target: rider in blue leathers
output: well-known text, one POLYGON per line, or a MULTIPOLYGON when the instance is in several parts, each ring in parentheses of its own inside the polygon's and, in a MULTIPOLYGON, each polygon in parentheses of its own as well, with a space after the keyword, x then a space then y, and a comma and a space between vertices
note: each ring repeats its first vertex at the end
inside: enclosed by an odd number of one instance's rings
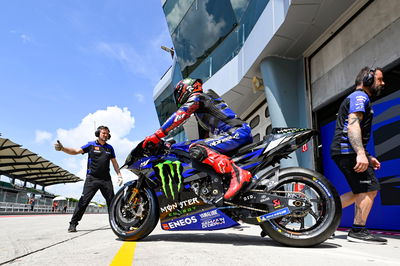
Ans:
POLYGON ((179 108, 153 135, 146 137, 143 143, 143 148, 147 148, 150 142, 156 144, 172 130, 179 126, 193 114, 194 114, 200 126, 208 132, 209 137, 195 142, 189 148, 191 158, 211 166, 217 173, 226 174, 231 178, 229 189, 224 193, 224 199, 228 200, 232 198, 239 192, 243 185, 251 180, 251 173, 239 167, 227 156, 223 154, 236 149, 252 142, 251 128, 237 116, 219 96, 211 90, 203 92, 202 85, 202 81, 198 79, 187 78, 177 83, 174 92, 174 98, 179 108))

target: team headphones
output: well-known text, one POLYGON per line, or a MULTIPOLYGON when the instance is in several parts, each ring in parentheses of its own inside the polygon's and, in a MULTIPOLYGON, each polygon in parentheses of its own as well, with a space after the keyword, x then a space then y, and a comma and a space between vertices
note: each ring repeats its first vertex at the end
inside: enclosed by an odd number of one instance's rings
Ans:
POLYGON ((375 77, 375 73, 376 69, 375 68, 371 68, 367 71, 369 72, 363 77, 363 85, 367 87, 371 87, 374 83, 375 77))
POLYGON ((104 129, 109 131, 108 137, 108 141, 111 137, 111 136, 109 128, 106 126, 100 126, 96 129, 95 134, 95 136, 98 137, 100 136, 100 131, 104 129))

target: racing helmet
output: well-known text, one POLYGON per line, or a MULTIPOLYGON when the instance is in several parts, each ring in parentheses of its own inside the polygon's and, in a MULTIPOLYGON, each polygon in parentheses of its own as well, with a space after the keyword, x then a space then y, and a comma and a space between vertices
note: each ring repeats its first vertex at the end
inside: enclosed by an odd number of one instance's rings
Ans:
POLYGON ((203 83, 201 79, 186 78, 178 82, 174 90, 174 97, 176 105, 179 107, 186 102, 192 93, 199 92, 203 92, 202 87, 202 83, 203 83))

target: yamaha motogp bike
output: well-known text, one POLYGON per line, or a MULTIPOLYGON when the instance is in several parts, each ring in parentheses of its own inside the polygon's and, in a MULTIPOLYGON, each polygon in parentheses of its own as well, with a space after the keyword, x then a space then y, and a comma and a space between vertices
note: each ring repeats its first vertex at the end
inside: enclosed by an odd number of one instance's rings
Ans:
POLYGON ((223 199, 224 193, 229 186, 230 179, 213 171, 212 167, 190 160, 188 148, 191 143, 176 143, 162 142, 151 150, 143 149, 141 142, 131 152, 122 168, 127 168, 138 176, 137 180, 129 181, 118 191, 111 204, 109 212, 109 219, 112 230, 122 240, 141 240, 152 232, 159 220, 163 230, 216 230, 238 226, 239 222, 261 226, 261 236, 268 236, 280 243, 290 246, 305 247, 318 245, 330 237, 338 227, 341 217, 341 205, 339 196, 329 181, 322 175, 309 169, 294 167, 280 169, 279 162, 311 139, 316 134, 315 130, 296 128, 274 128, 271 134, 265 137, 262 141, 245 146, 229 155, 238 166, 251 172, 253 176, 251 182, 242 188, 240 192, 229 201, 223 199))

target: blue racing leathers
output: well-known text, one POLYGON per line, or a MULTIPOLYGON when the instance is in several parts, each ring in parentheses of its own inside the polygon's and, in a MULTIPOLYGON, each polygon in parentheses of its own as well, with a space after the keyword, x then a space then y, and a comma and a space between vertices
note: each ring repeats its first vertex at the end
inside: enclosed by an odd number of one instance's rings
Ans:
POLYGON ((195 93, 190 96, 185 104, 182 105, 162 126, 159 131, 166 135, 172 130, 179 126, 189 118, 193 114, 194 114, 200 126, 209 133, 209 137, 198 141, 221 153, 225 153, 234 150, 252 142, 251 130, 247 123, 243 122, 214 91, 210 90, 205 93, 195 93))

